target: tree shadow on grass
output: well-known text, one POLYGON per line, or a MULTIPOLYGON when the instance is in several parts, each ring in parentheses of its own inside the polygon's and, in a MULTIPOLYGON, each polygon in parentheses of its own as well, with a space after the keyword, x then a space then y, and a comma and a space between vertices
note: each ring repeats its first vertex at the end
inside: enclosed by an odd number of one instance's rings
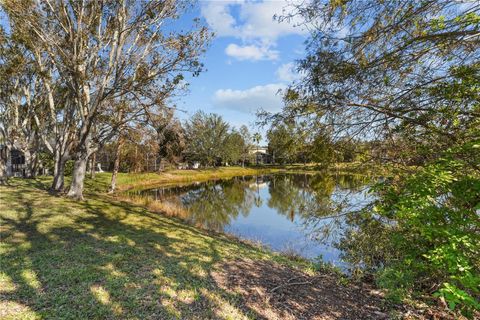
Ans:
POLYGON ((95 199, 77 203, 61 198, 52 197, 33 183, 24 182, 13 189, 8 189, 9 199, 13 199, 10 210, 7 206, 0 213, 2 229, 1 284, 2 318, 96 319, 123 318, 154 319, 211 319, 238 318, 244 316, 262 318, 259 314, 243 305, 241 297, 219 287, 211 277, 211 272, 219 261, 223 261, 238 249, 235 244, 216 239, 196 229, 159 216, 155 216, 141 208, 124 203, 95 199))

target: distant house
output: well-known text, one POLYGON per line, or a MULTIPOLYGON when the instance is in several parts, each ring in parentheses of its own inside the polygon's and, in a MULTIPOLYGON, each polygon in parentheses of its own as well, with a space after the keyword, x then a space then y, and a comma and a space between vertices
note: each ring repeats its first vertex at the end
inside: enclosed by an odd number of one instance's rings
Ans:
POLYGON ((193 169, 198 169, 200 166, 200 162, 196 161, 192 163, 190 167, 193 169))
POLYGON ((5 166, 4 170, 7 177, 16 176, 24 176, 26 168, 25 163, 25 157, 23 152, 17 149, 13 148, 9 150, 6 145, 0 145, 0 160, 5 166))
POLYGON ((268 152, 268 148, 265 146, 252 146, 249 151, 249 153, 254 159, 253 158, 254 163, 263 164, 268 164, 272 162, 272 157, 268 152))

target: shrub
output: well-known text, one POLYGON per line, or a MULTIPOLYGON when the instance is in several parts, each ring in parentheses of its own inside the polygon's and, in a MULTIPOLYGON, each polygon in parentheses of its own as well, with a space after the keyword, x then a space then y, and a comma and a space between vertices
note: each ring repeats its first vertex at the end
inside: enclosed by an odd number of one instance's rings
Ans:
POLYGON ((414 290, 423 293, 436 290, 435 296, 443 296, 451 309, 459 309, 466 315, 472 315, 473 310, 480 310, 480 225, 480 180, 477 172, 465 163, 448 157, 427 166, 405 179, 400 179, 403 183, 383 184, 377 187, 380 196, 374 211, 379 215, 392 221, 386 232, 390 247, 395 253, 386 260, 377 275, 379 284, 389 289, 390 295, 397 299, 414 290))

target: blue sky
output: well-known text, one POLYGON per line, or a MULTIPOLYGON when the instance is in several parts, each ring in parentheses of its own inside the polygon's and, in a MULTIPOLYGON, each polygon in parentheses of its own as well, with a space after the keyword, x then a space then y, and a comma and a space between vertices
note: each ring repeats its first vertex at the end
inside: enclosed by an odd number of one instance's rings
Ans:
POLYGON ((291 23, 273 21, 274 14, 280 15, 292 9, 285 0, 269 1, 252 1, 230 0, 226 1, 200 1, 194 11, 181 19, 190 19, 194 16, 201 17, 216 35, 202 60, 207 70, 198 77, 186 79, 190 83, 188 95, 175 99, 178 109, 187 111, 177 113, 179 118, 186 119, 198 110, 222 115, 230 124, 238 128, 242 124, 248 125, 254 131, 258 131, 253 125, 256 119, 255 112, 259 107, 271 111, 280 111, 282 103, 281 95, 276 92, 283 89, 292 81, 298 79, 298 75, 292 70, 293 62, 303 56, 306 29, 295 27, 295 21, 291 23))

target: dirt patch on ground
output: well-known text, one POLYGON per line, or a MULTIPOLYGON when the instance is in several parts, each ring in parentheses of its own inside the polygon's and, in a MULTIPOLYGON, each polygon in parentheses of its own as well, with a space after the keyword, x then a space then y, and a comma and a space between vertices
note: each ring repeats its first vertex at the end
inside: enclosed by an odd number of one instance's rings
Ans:
POLYGON ((389 317, 382 308, 383 302, 381 294, 370 288, 352 285, 344 286, 338 283, 338 276, 326 274, 311 276, 299 271, 266 261, 238 260, 220 266, 217 271, 212 273, 212 277, 221 288, 241 294, 247 307, 254 310, 259 315, 265 319, 385 319, 389 317))
POLYGON ((353 284, 343 285, 339 283, 339 276, 332 274, 322 274, 311 276, 300 271, 267 261, 254 261, 245 259, 222 264, 212 273, 212 277, 218 286, 225 290, 232 291, 240 295, 245 308, 254 311, 259 319, 279 320, 302 319, 316 320, 345 319, 390 319, 394 318, 413 319, 447 319, 438 313, 434 315, 427 311, 421 315, 414 311, 402 307, 398 310, 392 310, 384 300, 380 291, 376 290, 367 284, 353 284))

